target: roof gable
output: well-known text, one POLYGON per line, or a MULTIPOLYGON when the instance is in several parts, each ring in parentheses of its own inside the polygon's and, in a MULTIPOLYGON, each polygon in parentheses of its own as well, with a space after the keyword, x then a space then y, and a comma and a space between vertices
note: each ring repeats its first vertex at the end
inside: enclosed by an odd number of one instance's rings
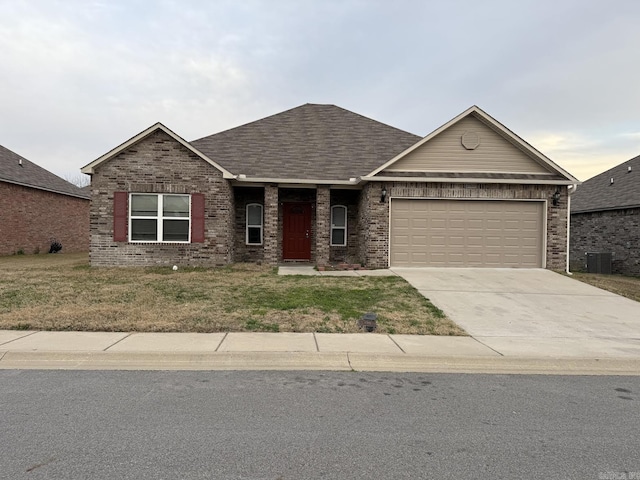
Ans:
POLYGON ((640 156, 637 156, 614 167, 582 183, 571 198, 571 212, 574 213, 640 207, 640 156))
POLYGON ((415 172, 420 174, 433 173, 439 176, 444 172, 457 176, 468 174, 478 174, 493 175, 497 174, 534 176, 542 180, 546 176, 557 181, 559 178, 573 183, 579 183, 577 179, 561 168, 545 156, 475 105, 431 133, 415 144, 370 173, 367 177, 378 175, 393 175, 397 173, 415 172))
POLYGON ((132 146, 143 140, 155 132, 160 130, 168 135, 176 141, 217 169, 223 174, 224 178, 235 178, 231 173, 187 142, 162 124, 158 122, 100 157, 82 168, 81 171, 86 174, 93 174, 96 168, 115 157, 120 153, 132 146))
POLYGON ((191 142, 193 146, 218 162, 233 173, 246 176, 247 180, 255 179, 346 180, 362 176, 415 143, 420 137, 333 105, 306 104, 269 117, 191 142))
POLYGON ((384 170, 384 172, 408 172, 497 173, 552 174, 548 167, 542 164, 504 138, 473 115, 468 115, 439 134, 410 152, 384 170))
POLYGON ((88 199, 89 194, 78 187, 6 148, 0 145, 0 181, 71 196, 88 199))

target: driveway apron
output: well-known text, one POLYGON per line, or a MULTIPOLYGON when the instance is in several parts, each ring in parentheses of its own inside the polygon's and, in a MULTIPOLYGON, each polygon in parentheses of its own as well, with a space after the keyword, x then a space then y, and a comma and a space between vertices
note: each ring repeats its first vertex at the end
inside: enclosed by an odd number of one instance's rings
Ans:
POLYGON ((640 357, 640 303, 545 269, 425 268, 392 268, 394 272, 405 279, 474 338, 504 355, 525 355, 592 357, 640 357))

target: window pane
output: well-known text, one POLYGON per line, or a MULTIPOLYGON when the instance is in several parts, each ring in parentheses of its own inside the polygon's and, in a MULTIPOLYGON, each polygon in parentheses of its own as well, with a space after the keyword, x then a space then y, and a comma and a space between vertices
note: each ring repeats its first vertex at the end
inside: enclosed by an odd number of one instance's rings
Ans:
POLYGON ((157 241, 157 221, 153 219, 132 219, 131 224, 131 240, 136 241, 157 241))
POLYGON ((262 243, 261 234, 261 228, 257 227, 249 227, 248 230, 248 242, 246 243, 253 244, 260 244, 262 243))
POLYGON ((343 229, 332 229, 332 238, 331 243, 334 245, 345 245, 345 230, 343 229))
POLYGON ((163 220, 163 241, 189 241, 189 220, 163 220))
POLYGON ((333 207, 332 210, 333 217, 332 220, 332 225, 340 227, 346 226, 346 207, 333 207))
POLYGON ((157 216, 158 212, 158 195, 131 195, 131 216, 157 216))
POLYGON ((258 205, 249 205, 247 208, 247 225, 259 226, 262 225, 262 206, 258 205))
POLYGON ((163 198, 163 216, 168 217, 189 217, 189 196, 165 195, 163 198))

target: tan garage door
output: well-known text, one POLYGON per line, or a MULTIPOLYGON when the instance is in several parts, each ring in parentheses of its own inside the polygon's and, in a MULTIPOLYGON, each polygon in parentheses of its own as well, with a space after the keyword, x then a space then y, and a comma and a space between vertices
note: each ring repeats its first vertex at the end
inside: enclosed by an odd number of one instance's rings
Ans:
POLYGON ((464 200, 423 200, 391 199, 391 266, 476 267, 510 267, 533 268, 542 267, 543 233, 543 202, 464 200))

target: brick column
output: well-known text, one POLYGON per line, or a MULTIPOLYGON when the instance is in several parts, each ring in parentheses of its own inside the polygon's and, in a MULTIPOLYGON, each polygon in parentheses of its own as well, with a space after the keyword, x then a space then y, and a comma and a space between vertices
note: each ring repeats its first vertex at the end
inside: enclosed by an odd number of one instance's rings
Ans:
POLYGON ((558 204, 554 206, 552 198, 556 190, 556 187, 549 188, 547 192, 547 251, 546 268, 556 270, 566 270, 567 252, 568 219, 569 204, 568 195, 568 187, 564 186, 560 190, 561 195, 558 204))
MULTIPOLYGON (((389 243, 388 241, 389 233, 389 197, 387 197, 384 203, 380 202, 382 187, 382 183, 370 182, 363 190, 359 208, 360 208, 361 227, 365 233, 362 237, 361 250, 365 265, 371 268, 388 268, 389 243)), ((387 183, 387 190, 390 190, 390 185, 387 183)))
POLYGON ((316 196, 316 265, 328 265, 330 257, 330 188, 327 186, 318 186, 316 196))
POLYGON ((264 213, 264 262, 270 265, 277 265, 279 260, 278 223, 278 187, 274 185, 265 185, 264 213))

